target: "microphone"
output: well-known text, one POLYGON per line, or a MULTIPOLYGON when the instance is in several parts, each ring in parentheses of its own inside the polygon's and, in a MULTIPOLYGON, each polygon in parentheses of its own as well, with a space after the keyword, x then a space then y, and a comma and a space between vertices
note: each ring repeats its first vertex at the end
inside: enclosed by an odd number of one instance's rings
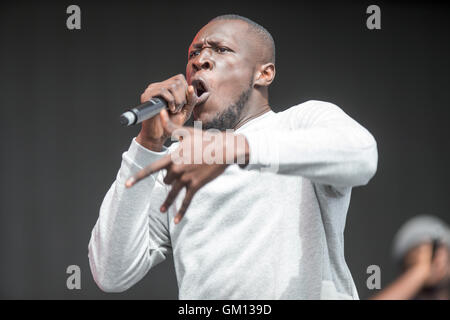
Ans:
POLYGON ((163 98, 157 97, 153 97, 149 101, 135 107, 127 111, 120 116, 120 124, 124 126, 129 126, 138 124, 157 115, 162 109, 167 108, 167 102, 163 98))

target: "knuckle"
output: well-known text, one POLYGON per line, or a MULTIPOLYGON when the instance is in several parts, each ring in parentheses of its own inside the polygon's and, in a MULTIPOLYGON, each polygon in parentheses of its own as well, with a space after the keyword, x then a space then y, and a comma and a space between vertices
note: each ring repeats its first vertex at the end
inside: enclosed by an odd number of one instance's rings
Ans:
POLYGON ((164 205, 167 207, 170 205, 173 200, 174 196, 173 192, 173 188, 172 188, 167 195, 165 200, 163 204, 164 205))
POLYGON ((200 183, 197 179, 192 179, 190 183, 191 188, 194 190, 195 190, 199 187, 200 183))
POLYGON ((174 98, 172 94, 165 88, 162 89, 160 94, 164 96, 164 97, 167 101, 168 103, 172 103, 174 102, 174 98))
POLYGON ((184 175, 184 177, 183 175, 180 179, 183 184, 190 184, 191 180, 190 178, 184 175))
POLYGON ((167 184, 169 183, 169 175, 166 175, 163 180, 164 183, 167 184))
POLYGON ((174 200, 175 196, 175 192, 174 188, 172 188, 169 193, 165 201, 165 204, 168 205, 174 200))
POLYGON ((198 185, 200 184, 200 180, 197 177, 193 176, 190 178, 189 185, 193 192, 194 191, 196 190, 198 185))
POLYGON ((162 94, 166 94, 168 91, 166 87, 167 86, 162 86, 159 88, 159 92, 162 94))
POLYGON ((172 165, 171 170, 173 174, 177 175, 181 174, 181 167, 178 165, 172 165))

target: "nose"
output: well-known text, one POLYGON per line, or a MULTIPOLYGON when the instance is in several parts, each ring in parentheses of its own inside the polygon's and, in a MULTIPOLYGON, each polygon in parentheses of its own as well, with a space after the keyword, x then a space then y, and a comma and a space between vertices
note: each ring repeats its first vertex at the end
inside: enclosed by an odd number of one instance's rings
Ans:
POLYGON ((211 70, 213 67, 213 61, 212 61, 210 56, 207 52, 208 50, 203 49, 200 53, 194 60, 192 64, 193 68, 195 71, 206 70, 211 70))

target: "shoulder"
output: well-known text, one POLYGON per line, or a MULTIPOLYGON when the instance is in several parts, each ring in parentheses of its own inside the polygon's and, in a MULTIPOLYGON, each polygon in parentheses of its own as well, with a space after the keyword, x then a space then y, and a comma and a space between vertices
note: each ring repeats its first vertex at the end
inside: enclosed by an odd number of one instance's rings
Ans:
POLYGON ((330 102, 323 101, 317 100, 308 100, 308 101, 295 105, 279 113, 306 113, 317 112, 315 113, 334 111, 338 111, 342 112, 342 109, 335 104, 330 102))
POLYGON ((340 115, 340 116, 345 114, 343 110, 335 104, 330 102, 315 100, 311 100, 292 106, 285 110, 277 113, 278 119, 283 122, 300 124, 305 127, 314 123, 318 120, 334 115, 340 115))

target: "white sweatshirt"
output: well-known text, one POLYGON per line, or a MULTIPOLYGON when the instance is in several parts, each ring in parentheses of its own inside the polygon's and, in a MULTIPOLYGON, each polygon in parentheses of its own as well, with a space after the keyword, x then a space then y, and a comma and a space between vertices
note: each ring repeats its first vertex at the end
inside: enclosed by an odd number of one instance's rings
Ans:
POLYGON ((235 132, 246 136, 250 149, 250 164, 244 169, 232 164, 220 176, 200 189, 194 197, 184 217, 177 226, 172 221, 184 197, 184 189, 166 214, 158 211, 170 188, 162 182, 165 171, 158 172, 127 190, 124 185, 127 178, 175 148, 176 143, 159 153, 148 150, 133 140, 128 151, 123 154, 121 166, 116 179, 103 200, 98 220, 93 230, 89 245, 89 257, 92 274, 99 287, 106 292, 120 292, 128 289, 144 277, 151 268, 173 254, 180 299, 359 299, 350 271, 344 259, 344 228, 352 187, 367 184, 377 169, 377 148, 373 135, 333 104, 319 101, 308 101, 278 113, 270 111, 250 121, 235 132), (263 169, 267 167, 278 168, 278 173, 263 169))

